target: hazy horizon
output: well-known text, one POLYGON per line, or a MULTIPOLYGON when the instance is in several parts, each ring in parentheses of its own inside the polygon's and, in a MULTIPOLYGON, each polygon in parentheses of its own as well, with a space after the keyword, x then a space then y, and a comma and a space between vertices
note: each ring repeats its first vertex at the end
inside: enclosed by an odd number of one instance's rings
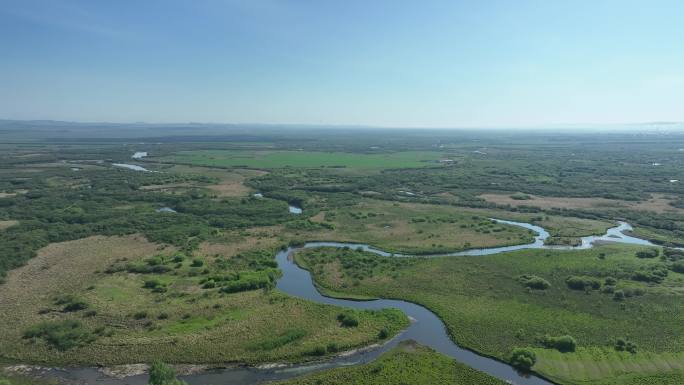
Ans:
POLYGON ((610 125, 622 126, 684 121, 684 49, 684 24, 679 20, 684 4, 675 0, 576 2, 570 3, 535 1, 503 2, 430 1, 419 4, 405 1, 349 2, 270 1, 212 1, 116 2, 8 0, 0 9, 0 84, 0 119, 134 123, 218 122, 224 124, 359 126, 395 128, 545 128, 610 125))

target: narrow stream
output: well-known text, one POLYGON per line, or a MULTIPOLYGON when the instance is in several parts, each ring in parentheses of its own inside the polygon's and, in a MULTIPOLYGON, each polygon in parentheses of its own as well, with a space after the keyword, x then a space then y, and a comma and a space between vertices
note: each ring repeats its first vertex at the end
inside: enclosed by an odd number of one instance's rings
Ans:
MULTIPOLYGON (((507 364, 475 353, 459 347, 451 340, 442 321, 433 313, 420 305, 400 300, 388 300, 356 301, 324 297, 316 288, 309 273, 295 264, 290 257, 298 248, 288 248, 277 253, 275 258, 284 275, 277 281, 277 289, 289 295, 325 304, 357 309, 375 309, 394 308, 402 310, 412 321, 408 328, 383 345, 370 347, 342 356, 336 357, 320 362, 265 369, 242 367, 208 370, 200 373, 179 377, 191 385, 225 384, 236 385, 246 385, 275 380, 281 380, 324 369, 356 365, 371 362, 403 340, 414 340, 471 367, 513 384, 522 385, 549 385, 553 383, 536 376, 521 374, 507 364)), ((620 221, 618 226, 608 229, 605 235, 584 237, 580 246, 545 246, 544 241, 550 234, 542 228, 531 224, 494 219, 498 222, 523 227, 537 233, 533 243, 521 245, 482 249, 475 249, 440 255, 438 256, 468 256, 487 255, 531 248, 572 250, 592 248, 595 241, 605 241, 653 246, 651 242, 623 234, 633 228, 628 224, 620 221)), ((72 383, 114 385, 142 385, 147 383, 147 375, 143 374, 127 377, 123 379, 107 376, 98 368, 44 368, 32 370, 31 375, 47 378, 57 378, 72 383)), ((330 242, 309 242, 302 248, 333 247, 359 247, 367 251, 386 256, 411 257, 406 255, 388 253, 365 244, 330 242)))

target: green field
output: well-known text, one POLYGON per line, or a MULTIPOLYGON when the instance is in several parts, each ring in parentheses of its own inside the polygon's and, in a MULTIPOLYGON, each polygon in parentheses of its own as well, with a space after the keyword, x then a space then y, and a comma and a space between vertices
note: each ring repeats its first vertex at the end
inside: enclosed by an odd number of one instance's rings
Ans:
POLYGON ((267 169, 288 167, 297 168, 325 167, 338 168, 336 167, 369 169, 433 167, 439 165, 438 160, 443 159, 442 153, 427 151, 411 151, 380 153, 323 152, 319 151, 294 151, 244 150, 198 150, 194 151, 181 151, 170 157, 155 158, 155 160, 171 163, 176 163, 220 167, 242 167, 267 169))
MULTIPOLYGON (((461 345, 505 360, 514 347, 538 347, 540 336, 572 335, 577 341, 580 348, 610 350, 616 338, 626 337, 638 345, 638 352, 633 360, 634 364, 624 370, 626 376, 640 374, 639 363, 645 366, 657 365, 661 372, 678 372, 684 364, 684 309, 681 305, 681 287, 684 283, 684 274, 670 272, 661 284, 648 284, 632 279, 635 272, 647 270, 663 263, 657 260, 635 258, 635 251, 640 248, 615 245, 582 251, 527 250, 506 254, 478 257, 453 257, 413 260, 385 258, 360 252, 324 249, 303 251, 297 254, 297 260, 312 271, 319 285, 334 292, 372 297, 398 298, 422 304, 434 311, 444 320, 453 338, 461 345), (572 290, 565 283, 569 276, 589 276, 601 282, 607 277, 616 277, 617 283, 611 290, 633 291, 639 288, 644 293, 619 301, 613 300, 613 294, 602 290, 572 290), (535 275, 549 282, 551 286, 545 290, 530 290, 518 279, 522 275, 535 275), (672 364, 664 366, 657 363, 664 360, 672 364)), ((577 378, 587 376, 592 384, 608 383, 616 369, 611 370, 614 361, 622 362, 621 356, 608 356, 598 363, 609 369, 590 371, 574 370, 572 365, 594 365, 581 352, 559 356, 549 349, 538 353, 538 361, 534 369, 563 383, 574 383, 577 378)))
POLYGON ((406 384, 437 385, 504 385, 504 382, 472 369, 430 349, 411 342, 403 342, 396 348, 384 354, 375 362, 358 367, 334 369, 292 380, 275 383, 281 385, 402 385, 406 384))

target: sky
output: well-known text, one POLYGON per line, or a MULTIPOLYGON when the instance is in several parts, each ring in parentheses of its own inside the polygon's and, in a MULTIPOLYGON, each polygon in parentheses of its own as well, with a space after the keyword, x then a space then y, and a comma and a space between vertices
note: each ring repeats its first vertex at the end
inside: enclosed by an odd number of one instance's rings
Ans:
POLYGON ((599 124, 684 120, 684 1, 524 0, 421 1, 385 0, 82 0, 0 0, 0 119, 48 119, 72 121, 262 123, 361 125, 401 127, 533 127, 560 124, 599 124))

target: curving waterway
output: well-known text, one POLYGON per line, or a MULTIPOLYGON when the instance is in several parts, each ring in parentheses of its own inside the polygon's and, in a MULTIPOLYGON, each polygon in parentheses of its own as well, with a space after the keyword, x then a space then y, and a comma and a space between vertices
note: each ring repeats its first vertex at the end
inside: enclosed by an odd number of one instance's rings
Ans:
MULTIPOLYGON (((299 248, 290 248, 278 252, 275 258, 283 274, 277 283, 277 289, 289 295, 325 304, 357 309, 377 309, 395 308, 404 312, 412 321, 408 328, 384 344, 341 355, 322 362, 264 368, 236 367, 208 370, 194 374, 180 377, 191 385, 225 384, 236 385, 256 384, 261 382, 286 379, 323 369, 356 365, 371 362, 403 340, 414 340, 471 367, 513 384, 522 385, 549 385, 553 383, 537 376, 522 374, 503 362, 474 353, 455 344, 448 335, 444 324, 434 313, 422 306, 405 301, 380 299, 368 301, 357 301, 325 297, 318 291, 308 271, 296 266, 291 257, 294 252, 302 248, 333 247, 361 248, 369 252, 384 256, 411 257, 410 255, 388 253, 365 244, 330 242, 310 242, 299 248)), ((550 234, 541 227, 526 223, 494 219, 500 223, 523 227, 536 233, 533 243, 512 246, 469 250, 445 254, 421 256, 425 257, 448 256, 469 256, 488 255, 524 249, 553 249, 572 250, 592 248, 596 241, 625 243, 643 245, 655 245, 650 242, 623 233, 633 229, 628 223, 620 222, 618 226, 608 229, 605 235, 583 237, 580 246, 547 246, 543 244, 550 234)), ((71 383, 113 385, 147 385, 147 375, 142 374, 120 378, 106 376, 99 368, 69 368, 65 369, 49 368, 39 368, 29 371, 32 375, 63 380, 71 383)))

